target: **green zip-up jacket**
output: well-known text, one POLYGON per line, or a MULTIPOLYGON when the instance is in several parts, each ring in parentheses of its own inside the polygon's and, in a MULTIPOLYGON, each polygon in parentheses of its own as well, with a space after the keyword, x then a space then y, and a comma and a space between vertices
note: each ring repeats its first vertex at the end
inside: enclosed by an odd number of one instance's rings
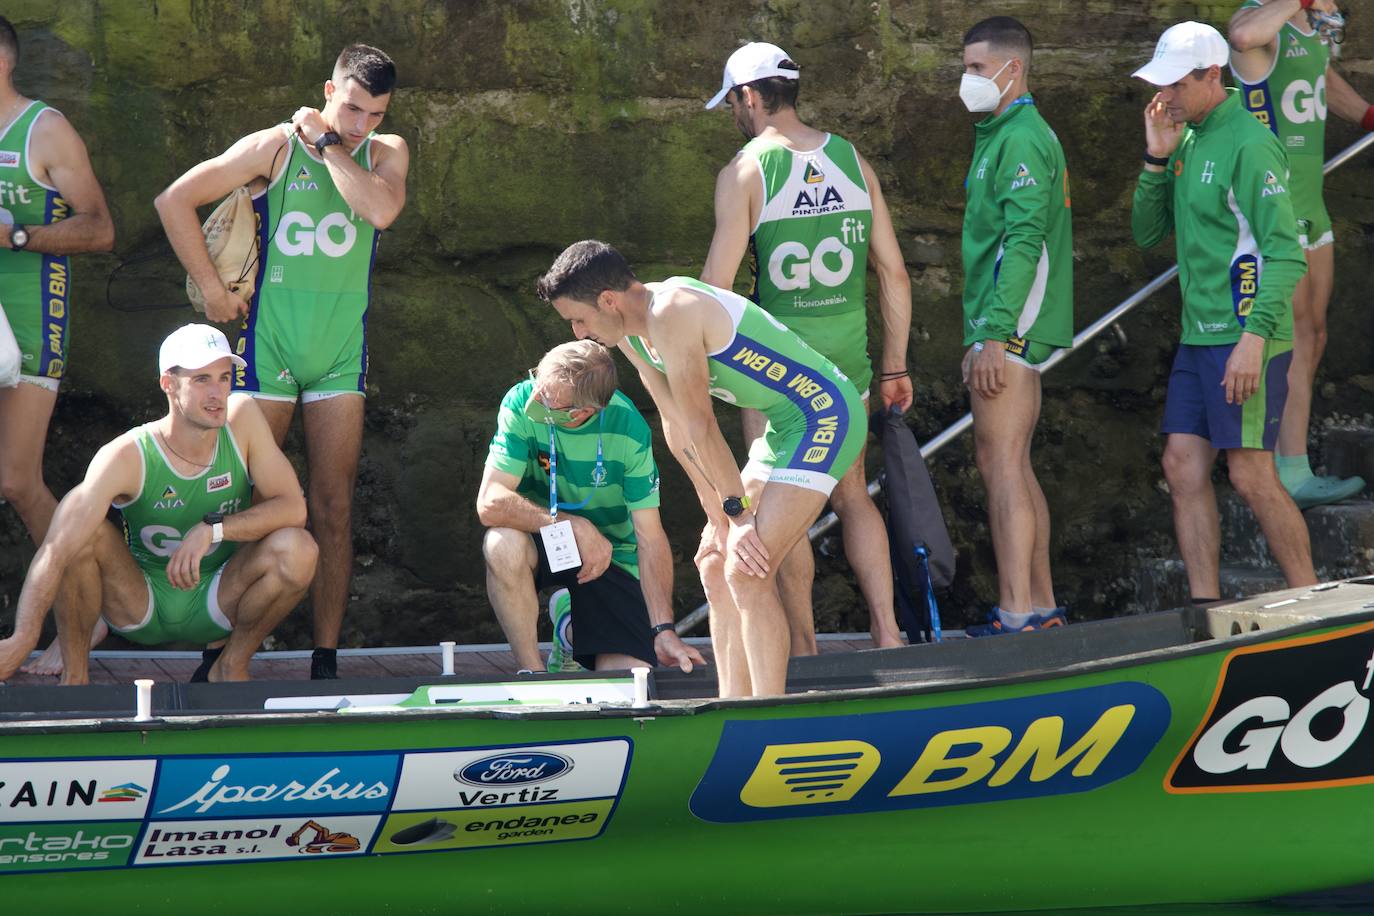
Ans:
POLYGON ((989 339, 1023 338, 1059 348, 1073 343, 1073 263, 1068 169, 1058 138, 1037 110, 1029 93, 1014 101, 1004 112, 977 122, 974 155, 965 184, 967 197, 962 240, 964 276, 964 345, 989 339))
POLYGON ((1234 344, 1245 330, 1267 339, 1292 340, 1292 297, 1297 283, 1306 271, 1306 262, 1297 238, 1286 156, 1278 138, 1243 107, 1237 89, 1228 89, 1227 99, 1198 124, 1190 123, 1164 172, 1141 171, 1133 200, 1132 229, 1137 244, 1151 248, 1175 232, 1182 291, 1182 343, 1194 345, 1234 344))

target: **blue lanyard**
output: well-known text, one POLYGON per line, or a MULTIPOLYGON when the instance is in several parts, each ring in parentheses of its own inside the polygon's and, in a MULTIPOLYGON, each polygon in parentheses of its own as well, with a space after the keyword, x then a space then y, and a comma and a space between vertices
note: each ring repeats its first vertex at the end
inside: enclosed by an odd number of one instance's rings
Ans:
MULTIPOLYGON (((557 489, 556 478, 557 466, 555 436, 555 424, 549 423, 550 440, 549 463, 550 497, 550 517, 556 520, 558 509, 575 510, 585 507, 595 494, 594 490, 583 500, 577 504, 561 503, 557 500, 557 489)), ((602 438, 602 421, 605 411, 600 411, 598 417, 597 452, 596 463, 592 476, 593 486, 604 477, 602 438)))

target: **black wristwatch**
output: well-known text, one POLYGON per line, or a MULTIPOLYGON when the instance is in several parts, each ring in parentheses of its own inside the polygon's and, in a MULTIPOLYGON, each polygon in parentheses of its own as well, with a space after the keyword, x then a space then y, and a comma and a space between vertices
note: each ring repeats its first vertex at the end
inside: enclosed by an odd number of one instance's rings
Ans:
POLYGON ((1167 167, 1169 160, 1168 156, 1162 157, 1158 157, 1151 154, 1147 149, 1143 154, 1142 159, 1147 164, 1162 167, 1167 167))
POLYGON ((652 626, 651 629, 651 633, 655 638, 661 633, 668 631, 676 632, 676 626, 674 622, 668 622, 652 626))
POLYGON ((341 144, 341 138, 335 131, 327 131, 316 139, 313 144, 320 156, 323 156, 325 147, 341 144))
POLYGON ((749 501, 747 497, 737 497, 732 496, 724 498, 722 506, 723 510, 726 515, 732 518, 737 517, 743 513, 745 509, 749 508, 749 501))
POLYGON ((24 225, 14 224, 11 229, 10 242, 10 246, 13 250, 20 251, 24 250, 30 241, 30 234, 24 225))

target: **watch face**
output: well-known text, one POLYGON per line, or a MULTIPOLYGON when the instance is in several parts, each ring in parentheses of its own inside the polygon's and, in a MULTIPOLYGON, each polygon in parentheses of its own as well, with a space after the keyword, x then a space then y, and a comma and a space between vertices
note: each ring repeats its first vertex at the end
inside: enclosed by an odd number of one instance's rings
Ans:
POLYGON ((21 228, 17 228, 12 231, 11 238, 11 245, 16 248, 21 248, 27 245, 29 239, 29 235, 27 231, 21 228))

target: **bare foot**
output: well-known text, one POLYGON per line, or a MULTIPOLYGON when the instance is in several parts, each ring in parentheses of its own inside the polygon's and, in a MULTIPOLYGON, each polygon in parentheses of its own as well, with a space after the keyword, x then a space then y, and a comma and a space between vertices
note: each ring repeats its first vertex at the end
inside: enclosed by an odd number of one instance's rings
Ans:
POLYGON ((29 640, 15 635, 0 641, 0 682, 13 675, 25 661, 34 649, 37 639, 29 640))
POLYGON ((22 666, 19 670, 24 673, 28 674, 54 676, 62 673, 63 668, 61 650, 59 641, 55 639, 37 659, 22 666))
POLYGON ((886 648, 901 647, 906 645, 900 634, 895 633, 887 634, 871 632, 871 639, 875 648, 886 648))
MULTIPOLYGON (((54 676, 61 675, 63 671, 63 663, 59 639, 55 639, 37 659, 23 666, 19 670, 23 673, 48 676, 54 676)), ((102 617, 97 622, 92 634, 91 648, 98 646, 108 634, 110 630, 102 617)))
POLYGON ((226 682, 247 681, 251 679, 247 665, 231 667, 225 663, 226 656, 222 654, 209 669, 207 676, 208 682, 226 682))

